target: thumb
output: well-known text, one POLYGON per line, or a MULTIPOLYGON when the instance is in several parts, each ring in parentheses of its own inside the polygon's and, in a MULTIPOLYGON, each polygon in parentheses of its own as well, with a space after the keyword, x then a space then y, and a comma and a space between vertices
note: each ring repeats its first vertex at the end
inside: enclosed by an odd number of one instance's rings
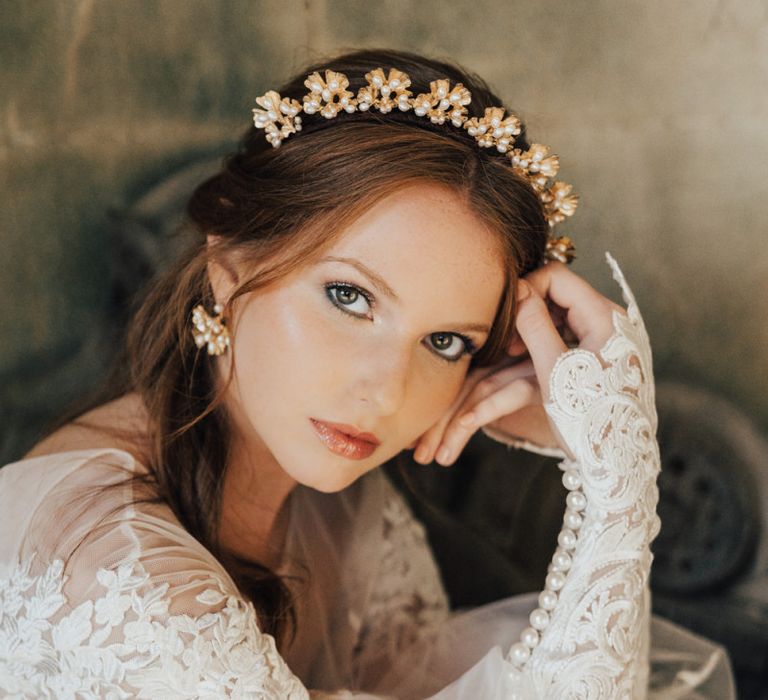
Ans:
POLYGON ((518 279, 516 330, 528 350, 535 369, 544 403, 549 400, 549 379, 555 363, 559 356, 568 349, 554 325, 545 301, 527 281, 518 279))

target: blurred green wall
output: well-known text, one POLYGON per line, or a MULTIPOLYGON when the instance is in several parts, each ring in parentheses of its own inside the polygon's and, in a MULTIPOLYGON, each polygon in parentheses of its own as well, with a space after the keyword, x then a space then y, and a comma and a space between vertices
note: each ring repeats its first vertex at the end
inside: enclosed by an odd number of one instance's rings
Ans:
MULTIPOLYGON (((561 156, 561 174, 582 196, 579 212, 563 229, 574 236, 579 256, 573 269, 618 301, 619 297, 603 255, 607 249, 616 257, 636 294, 652 339, 657 378, 674 378, 709 388, 738 404, 768 431, 768 259, 765 214, 768 161, 768 6, 761 0, 720 1, 512 0, 358 2, 351 0, 101 0, 1 0, 0 5, 0 236, 1 351, 0 355, 0 408, 11 421, 28 404, 28 421, 41 421, 96 375, 71 357, 105 308, 108 277, 102 270, 109 247, 107 211, 128 207, 149 186, 195 155, 223 153, 249 123, 254 97, 276 86, 305 60, 329 50, 367 46, 393 46, 454 60, 481 74, 526 119, 531 137, 552 147, 561 156), (69 380, 41 381, 41 373, 73 361, 69 380)), ((13 437, 4 436, 6 453, 18 448, 13 437)))

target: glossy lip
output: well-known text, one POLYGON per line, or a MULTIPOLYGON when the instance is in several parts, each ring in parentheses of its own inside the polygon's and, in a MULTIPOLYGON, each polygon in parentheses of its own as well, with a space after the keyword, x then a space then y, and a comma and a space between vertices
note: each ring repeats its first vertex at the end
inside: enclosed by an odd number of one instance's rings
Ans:
MULTIPOLYGON (((375 451, 379 443, 376 437, 367 433, 359 433, 355 437, 335 427, 344 424, 333 424, 309 418, 317 435, 330 451, 345 457, 358 460, 367 458, 375 451), (370 441, 376 439, 376 443, 370 441)), ((347 429, 354 429, 353 426, 343 425, 347 429)))
POLYGON ((324 421, 323 423, 351 437, 367 442, 371 443, 376 446, 380 444, 380 440, 375 435, 371 433, 361 431, 354 426, 346 424, 335 423, 324 421))

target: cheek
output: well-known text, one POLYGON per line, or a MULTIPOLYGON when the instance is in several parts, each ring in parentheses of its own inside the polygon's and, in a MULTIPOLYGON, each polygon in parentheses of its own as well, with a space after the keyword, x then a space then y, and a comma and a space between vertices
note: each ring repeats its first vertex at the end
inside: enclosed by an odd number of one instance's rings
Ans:
POLYGON ((240 384, 246 387, 260 387, 268 392, 261 397, 266 400, 279 400, 281 391, 290 391, 293 386, 307 392, 323 380, 320 368, 324 367, 331 371, 330 360, 335 356, 330 352, 332 335, 323 320, 308 309, 282 301, 279 297, 272 300, 265 300, 250 314, 245 315, 237 329, 237 336, 235 341, 237 365, 236 369, 240 384))

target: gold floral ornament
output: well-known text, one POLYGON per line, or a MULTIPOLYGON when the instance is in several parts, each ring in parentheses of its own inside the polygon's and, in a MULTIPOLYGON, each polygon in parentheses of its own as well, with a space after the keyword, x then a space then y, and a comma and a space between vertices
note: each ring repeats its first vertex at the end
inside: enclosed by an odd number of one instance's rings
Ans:
POLYGON ((310 75, 303 83, 311 92, 303 98, 304 104, 304 112, 309 115, 319 111, 321 115, 329 119, 335 117, 342 110, 351 113, 357 111, 357 102, 352 92, 346 89, 350 83, 344 74, 329 70, 325 70, 325 80, 316 72, 310 75))
POLYGON ((568 265, 576 256, 574 247, 570 238, 566 236, 556 238, 549 238, 547 242, 545 256, 549 259, 557 260, 568 265))
POLYGON ((511 154, 510 160, 514 169, 526 176, 537 191, 541 191, 546 187, 548 180, 556 175, 559 169, 559 158, 555 155, 549 155, 549 147, 534 143, 528 150, 514 149, 511 154))
POLYGON ((416 114, 420 116, 427 116, 432 123, 443 125, 446 118, 450 118, 453 125, 458 127, 462 126, 467 117, 467 111, 465 106, 471 102, 471 93, 461 83, 457 83, 451 90, 448 79, 442 79, 430 82, 430 92, 418 95, 413 102, 413 107, 416 114))
POLYGON ((287 98, 282 98, 276 91, 269 91, 264 95, 255 99, 256 103, 264 109, 253 109, 255 127, 265 129, 267 139, 274 147, 278 147, 282 141, 291 134, 301 130, 301 117, 297 116, 303 107, 298 101, 287 98))
POLYGON ((474 136, 480 145, 484 147, 496 147, 499 152, 506 153, 514 142, 516 136, 521 133, 521 124, 519 119, 514 115, 504 118, 505 109, 497 107, 485 108, 484 117, 480 118, 473 117, 467 120, 463 125, 470 135, 474 136))
POLYGON ((357 100, 359 111, 367 111, 372 106, 382 113, 389 113, 394 107, 398 107, 401 111, 407 111, 411 109, 411 91, 407 89, 411 83, 408 75, 396 69, 391 69, 389 75, 385 77, 383 69, 379 68, 364 75, 369 85, 363 87, 358 91, 357 100))
MULTIPOLYGON (((276 91, 270 91, 255 100, 263 109, 254 109, 254 125, 265 130, 266 138, 276 148, 285 138, 301 130, 300 110, 307 114, 319 113, 330 120, 343 112, 350 113, 375 109, 384 114, 391 112, 396 108, 403 112, 411 110, 418 116, 428 118, 434 124, 443 125, 448 119, 455 127, 462 127, 484 148, 495 147, 498 152, 506 154, 513 170, 525 179, 539 196, 544 217, 552 228, 574 213, 578 203, 578 196, 571 192, 571 185, 558 181, 552 182, 559 171, 559 156, 550 153, 548 147, 536 142, 526 149, 515 148, 515 142, 522 130, 522 125, 516 114, 505 115, 505 107, 486 107, 482 117, 468 117, 467 105, 471 103, 471 92, 459 82, 452 87, 448 79, 431 80, 429 92, 412 97, 410 76, 393 67, 387 73, 380 67, 365 74, 367 84, 359 89, 356 96, 349 88, 349 80, 345 74, 327 69, 323 78, 316 70, 303 81, 310 92, 303 97, 303 104, 294 99, 282 98, 276 91)), ((555 238, 550 234, 543 261, 558 260, 569 263, 575 256, 572 240, 567 237, 555 238)))
POLYGON ((572 185, 557 180, 548 190, 541 191, 540 198, 544 206, 545 215, 551 228, 564 221, 566 217, 572 216, 576 209, 578 202, 578 195, 572 193, 572 185))

